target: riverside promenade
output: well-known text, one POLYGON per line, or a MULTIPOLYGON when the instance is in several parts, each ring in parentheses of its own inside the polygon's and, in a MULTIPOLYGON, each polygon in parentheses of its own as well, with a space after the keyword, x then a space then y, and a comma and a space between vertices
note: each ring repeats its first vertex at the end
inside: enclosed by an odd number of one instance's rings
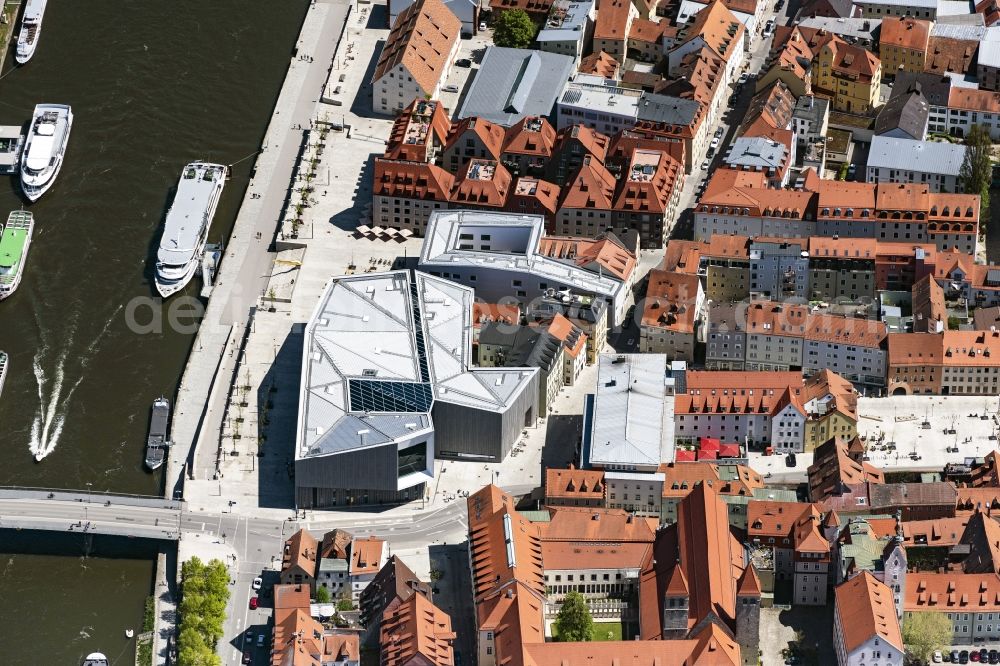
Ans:
MULTIPOLYGON (((218 447, 225 404, 238 362, 238 346, 252 320, 250 311, 260 303, 274 256, 269 250, 287 197, 303 131, 314 116, 338 44, 352 7, 347 0, 313 0, 306 14, 289 66, 233 229, 210 298, 178 389, 171 426, 172 445, 165 467, 165 497, 180 499, 186 482, 208 482, 215 467, 193 465, 198 449, 218 447)), ((157 566, 156 625, 153 634, 154 664, 167 664, 167 637, 173 633, 174 599, 164 588, 163 557, 157 566)), ((238 653, 229 645, 221 645, 225 663, 236 663, 238 653)), ((191 504, 191 512, 203 509, 191 504)), ((192 555, 192 547, 183 550, 192 555)))

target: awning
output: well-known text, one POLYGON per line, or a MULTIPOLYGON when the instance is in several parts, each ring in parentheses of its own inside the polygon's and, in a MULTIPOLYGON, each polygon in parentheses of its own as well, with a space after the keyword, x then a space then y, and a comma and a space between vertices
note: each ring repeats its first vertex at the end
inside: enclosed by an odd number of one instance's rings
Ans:
POLYGON ((412 230, 406 229, 401 229, 399 232, 400 235, 407 238, 412 236, 413 234, 412 230))

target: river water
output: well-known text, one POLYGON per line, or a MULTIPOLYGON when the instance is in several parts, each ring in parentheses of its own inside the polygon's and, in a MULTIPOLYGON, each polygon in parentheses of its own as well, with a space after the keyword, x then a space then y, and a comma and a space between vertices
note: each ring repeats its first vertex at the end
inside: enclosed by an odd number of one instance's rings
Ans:
MULTIPOLYGON (((221 243, 231 230, 252 166, 265 130, 307 7, 307 0, 235 0, 151 2, 106 0, 99 2, 51 2, 48 7, 37 53, 27 66, 16 69, 10 53, 0 83, 0 125, 27 123, 36 102, 71 103, 75 118, 65 162, 55 186, 31 208, 37 222, 26 276, 15 296, 0 304, 0 348, 10 354, 11 363, 0 406, 0 485, 72 488, 160 494, 161 477, 143 470, 143 449, 151 400, 160 395, 174 396, 194 332, 171 330, 168 310, 154 297, 150 259, 155 255, 161 222, 183 164, 198 158, 236 165, 217 212, 210 240, 221 243), (147 332, 139 334, 128 323, 131 308, 147 332), (158 332, 154 316, 163 318, 158 332)), ((101 649, 112 658, 125 646, 123 628, 141 624, 142 599, 150 590, 152 566, 148 559, 67 557, 14 553, 0 541, 0 664, 73 664, 88 649, 101 649)), ((23 205, 16 180, 0 180, 0 216, 23 205)), ((185 294, 196 295, 198 284, 191 284, 185 294)))

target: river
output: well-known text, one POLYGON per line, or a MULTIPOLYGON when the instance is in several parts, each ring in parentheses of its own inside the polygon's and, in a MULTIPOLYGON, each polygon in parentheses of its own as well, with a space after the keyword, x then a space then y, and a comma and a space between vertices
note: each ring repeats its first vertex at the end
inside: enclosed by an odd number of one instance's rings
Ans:
MULTIPOLYGON (((11 355, 10 368, 0 404, 0 484, 160 494, 161 477, 143 470, 143 449, 151 400, 160 395, 174 396, 193 337, 193 330, 173 330, 151 286, 151 267, 161 224, 183 164, 198 158, 236 165, 215 218, 210 240, 222 243, 230 232, 307 6, 306 0, 237 0, 150 2, 103 0, 99 2, 52 2, 47 9, 37 53, 25 67, 14 69, 10 53, 0 83, 0 125, 27 123, 36 102, 71 103, 75 118, 65 163, 53 188, 31 208, 37 223, 26 276, 17 294, 0 305, 0 348, 11 355), (133 320, 148 330, 139 334, 127 320, 133 320), (164 322, 158 331, 153 316, 164 322)), ((152 566, 148 559, 65 557, 10 552, 0 542, 0 661, 4 664, 75 664, 86 650, 99 648, 113 658, 125 647, 123 629, 141 625, 142 599, 150 590, 152 566)), ((0 182, 0 215, 24 205, 15 179, 0 182)), ((184 293, 197 296, 197 283, 184 293)))

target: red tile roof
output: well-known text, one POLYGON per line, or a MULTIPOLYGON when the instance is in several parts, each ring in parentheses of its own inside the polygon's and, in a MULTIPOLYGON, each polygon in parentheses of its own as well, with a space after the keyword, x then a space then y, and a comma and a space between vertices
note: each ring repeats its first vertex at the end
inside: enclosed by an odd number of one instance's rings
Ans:
POLYGON ((868 571, 863 571, 857 576, 837 587, 835 593, 835 611, 839 620, 842 633, 844 646, 849 653, 864 645, 872 638, 880 639, 900 652, 905 651, 892 592, 886 585, 878 580, 868 571))
POLYGON ((397 65, 401 63, 424 91, 430 92, 435 89, 447 65, 451 51, 460 34, 461 22, 447 7, 442 0, 419 0, 399 14, 387 38, 376 66, 372 81, 378 81, 397 65))

